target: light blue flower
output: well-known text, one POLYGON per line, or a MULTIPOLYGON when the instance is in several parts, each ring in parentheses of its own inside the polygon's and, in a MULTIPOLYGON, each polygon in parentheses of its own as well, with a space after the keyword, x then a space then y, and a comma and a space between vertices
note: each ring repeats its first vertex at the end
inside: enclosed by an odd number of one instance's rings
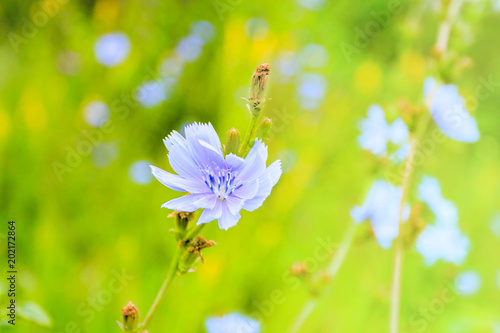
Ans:
POLYGON ((109 120, 110 112, 109 108, 105 102, 98 100, 90 102, 84 107, 83 114, 85 120, 90 126, 95 127, 101 127, 109 120))
MULTIPOLYGON (((398 236, 399 230, 399 218, 402 193, 401 188, 383 180, 376 180, 373 184, 362 206, 356 206, 351 209, 351 216, 356 223, 360 223, 368 219, 370 220, 376 238, 379 244, 382 248, 387 249, 392 245, 392 241, 398 236)), ((403 220, 405 221, 409 218, 410 208, 406 204, 403 211, 403 220)))
POLYGON ((120 64, 124 62, 130 52, 131 44, 127 34, 116 32, 103 35, 98 38, 94 45, 94 50, 95 56, 97 61, 107 67, 112 67, 120 64))
POLYGON ((308 111, 318 109, 322 104, 326 94, 328 84, 326 79, 323 75, 316 73, 308 73, 301 75, 298 79, 298 84, 297 89, 299 101, 302 108, 308 111))
POLYGON ((465 105, 465 100, 459 93, 456 85, 439 85, 434 78, 427 78, 424 83, 424 99, 430 99, 430 111, 434 120, 437 125, 445 135, 455 140, 463 142, 476 142, 480 136, 475 118, 471 116, 465 105))
POLYGON ((329 55, 327 50, 324 46, 317 44, 309 44, 300 50, 299 55, 299 60, 303 66, 307 66, 313 68, 321 68, 327 65, 329 59, 329 55))
POLYGON ((458 265, 463 263, 469 250, 470 243, 467 237, 462 234, 458 227, 453 225, 436 224, 434 225, 427 225, 418 238, 416 242, 416 250, 424 257, 424 263, 429 266, 440 260, 458 265))
POLYGON ((190 35, 180 40, 175 49, 176 55, 181 59, 186 62, 192 62, 198 59, 201 55, 205 41, 198 36, 194 35, 190 35))
POLYGON ((436 222, 432 225, 428 225, 419 236, 416 243, 416 249, 423 257, 426 264, 431 265, 440 259, 447 262, 453 263, 458 265, 463 263, 468 253, 470 245, 469 239, 460 231, 458 224, 458 211, 454 203, 444 198, 441 192, 441 188, 437 179, 429 176, 424 176, 418 187, 418 198, 426 203, 435 216, 436 222))
POLYGON ((454 225, 458 222, 458 211, 454 203, 444 198, 441 192, 441 188, 437 179, 429 176, 424 176, 418 187, 418 198, 426 203, 429 207, 436 217, 436 220, 443 224, 454 225))
POLYGON ((163 141, 169 152, 168 157, 171 166, 178 175, 172 174, 151 165, 153 175, 164 185, 176 191, 187 192, 191 194, 165 202, 162 207, 179 211, 193 212, 198 209, 204 209, 197 224, 207 223, 217 219, 220 228, 226 230, 236 225, 240 218, 240 209, 252 211, 261 206, 281 176, 281 167, 279 159, 266 168, 267 154, 267 147, 257 138, 252 148, 245 159, 233 154, 223 155, 219 138, 211 124, 194 123, 185 127, 185 138, 175 130, 163 141))
POLYGON ((478 272, 472 271, 466 271, 461 273, 456 277, 455 282, 455 286, 458 293, 464 296, 471 296, 477 293, 481 286, 481 277, 478 272))
POLYGON ((151 182, 152 178, 149 167, 149 163, 146 161, 136 161, 129 167, 128 172, 129 179, 133 182, 140 185, 148 184, 151 182))
POLYGON ((251 319, 240 314, 235 312, 221 317, 213 317, 206 319, 205 324, 208 333, 259 333, 261 329, 259 322, 253 319, 251 319))
POLYGON ((397 146, 397 150, 389 156, 394 162, 398 163, 405 159, 409 153, 410 149, 409 138, 409 132, 407 127, 403 120, 399 118, 395 120, 390 124, 386 121, 384 110, 378 105, 371 105, 368 109, 366 118, 361 119, 358 124, 358 128, 361 132, 357 139, 358 143, 361 148, 369 151, 379 157, 387 157, 387 146, 389 142, 397 146))
POLYGON ((161 80, 155 80, 143 82, 138 88, 136 92, 136 100, 143 106, 147 108, 151 108, 156 106, 169 99, 173 89, 178 80, 171 78, 165 78, 161 80))

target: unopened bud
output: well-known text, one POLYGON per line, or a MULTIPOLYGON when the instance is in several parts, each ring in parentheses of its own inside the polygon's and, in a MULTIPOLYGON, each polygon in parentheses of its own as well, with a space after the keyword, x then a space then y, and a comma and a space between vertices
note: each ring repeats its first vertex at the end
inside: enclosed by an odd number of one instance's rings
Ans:
POLYGON ((258 128, 256 133, 256 137, 261 139, 264 140, 269 132, 272 125, 272 121, 270 118, 264 117, 262 120, 262 121, 258 128))
POLYGON ((295 263, 294 263, 291 268, 291 270, 292 274, 297 276, 300 277, 304 277, 309 274, 310 271, 308 267, 304 262, 300 261, 295 263))
POLYGON ((123 324, 123 328, 124 332, 136 332, 137 324, 138 324, 139 316, 138 310, 135 306, 130 300, 125 307, 122 308, 123 324))
POLYGON ((187 212, 175 211, 168 215, 169 218, 174 218, 175 220, 175 230, 176 238, 181 240, 184 236, 188 226, 189 222, 193 220, 195 216, 195 212, 187 212))
POLYGON ((202 250, 216 245, 216 244, 213 240, 207 241, 202 235, 198 235, 195 240, 190 243, 186 249, 186 253, 179 263, 179 271, 182 273, 186 273, 194 270, 194 265, 200 258, 203 264, 204 260, 202 250))
POLYGON ((234 128, 233 128, 228 131, 226 138, 225 153, 228 154, 232 153, 235 154, 238 152, 240 144, 240 134, 238 130, 234 128))
POLYGON ((267 84, 268 78, 270 71, 270 65, 266 63, 258 66, 252 77, 252 81, 250 91, 250 95, 249 100, 251 104, 251 110, 254 117, 258 115, 260 111, 265 100, 265 91, 267 84))

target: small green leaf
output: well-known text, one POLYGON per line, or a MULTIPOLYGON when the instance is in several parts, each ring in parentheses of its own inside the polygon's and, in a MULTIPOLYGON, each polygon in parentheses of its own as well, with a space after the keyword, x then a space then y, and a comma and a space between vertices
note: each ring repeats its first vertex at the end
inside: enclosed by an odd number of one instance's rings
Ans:
POLYGON ((48 314, 41 308, 41 306, 36 303, 31 301, 27 301, 20 304, 18 308, 18 313, 19 317, 45 327, 52 327, 52 321, 48 314))

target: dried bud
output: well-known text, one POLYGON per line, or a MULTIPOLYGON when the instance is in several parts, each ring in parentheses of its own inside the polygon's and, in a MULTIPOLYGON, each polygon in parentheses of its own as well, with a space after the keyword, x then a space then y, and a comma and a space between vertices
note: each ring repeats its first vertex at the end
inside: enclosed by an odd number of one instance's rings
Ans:
POLYGON ((228 154, 232 153, 235 154, 238 152, 240 144, 240 134, 238 130, 234 128, 233 128, 228 131, 226 138, 225 153, 228 154))
POLYGON ((193 220, 195 216, 195 212, 187 212, 175 211, 168 215, 169 218, 174 218, 175 220, 175 229, 174 231, 178 240, 183 238, 187 229, 189 222, 193 220))
POLYGON ((265 100, 265 91, 267 84, 268 78, 270 71, 270 64, 260 64, 257 68, 252 77, 252 81, 250 91, 250 95, 249 100, 251 104, 252 114, 255 118, 259 113, 265 100))
POLYGON ((139 318, 139 314, 137 309, 134 304, 130 301, 122 308, 123 322, 123 328, 124 332, 136 332, 136 330, 139 318))
POLYGON ((256 133, 256 137, 261 139, 264 140, 269 132, 272 125, 272 121, 270 118, 264 117, 262 120, 262 121, 258 128, 256 133))
POLYGON ((186 273, 194 270, 193 265, 201 258, 202 263, 204 263, 204 259, 203 257, 202 250, 216 245, 216 244, 213 240, 207 241, 202 235, 198 235, 194 241, 190 241, 187 245, 186 253, 179 263, 179 271, 182 273, 186 273))

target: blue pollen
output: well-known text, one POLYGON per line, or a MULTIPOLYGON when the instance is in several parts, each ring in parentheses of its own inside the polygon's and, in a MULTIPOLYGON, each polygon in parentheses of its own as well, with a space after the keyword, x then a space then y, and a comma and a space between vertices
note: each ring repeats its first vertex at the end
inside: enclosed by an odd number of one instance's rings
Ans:
POLYGON ((218 198, 218 199, 223 201, 227 199, 234 191, 240 188, 243 184, 240 182, 237 184, 235 184, 235 176, 231 169, 221 169, 217 167, 215 172, 211 167, 205 167, 207 168, 199 170, 202 172, 204 182, 213 194, 215 194, 218 198))

